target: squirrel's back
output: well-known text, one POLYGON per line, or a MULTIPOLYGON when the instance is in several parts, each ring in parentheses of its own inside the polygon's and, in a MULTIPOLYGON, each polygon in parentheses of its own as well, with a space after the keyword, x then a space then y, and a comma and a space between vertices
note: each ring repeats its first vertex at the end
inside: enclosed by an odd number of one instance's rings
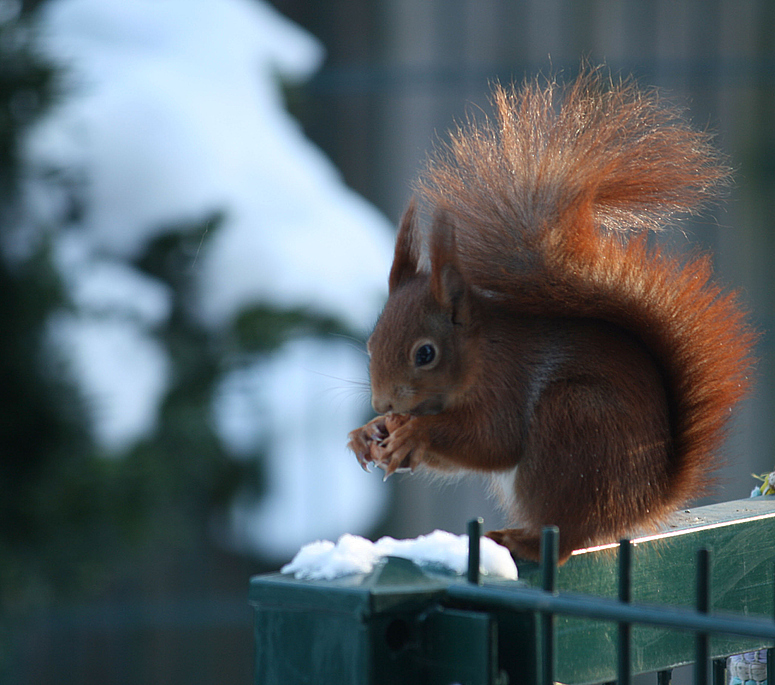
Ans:
POLYGON ((604 321, 628 331, 644 344, 662 373, 668 398, 672 447, 670 489, 657 517, 700 493, 725 434, 732 408, 748 390, 754 335, 734 293, 726 292, 713 281, 711 262, 707 256, 676 257, 667 254, 648 238, 678 215, 694 212, 726 183, 729 174, 706 135, 691 128, 675 109, 664 106, 655 92, 642 92, 632 82, 612 83, 596 71, 585 71, 570 87, 532 82, 518 90, 495 89, 495 119, 461 127, 432 159, 417 188, 424 205, 434 213, 441 211, 454 231, 461 272, 467 284, 501 301, 518 315, 569 317, 604 321))

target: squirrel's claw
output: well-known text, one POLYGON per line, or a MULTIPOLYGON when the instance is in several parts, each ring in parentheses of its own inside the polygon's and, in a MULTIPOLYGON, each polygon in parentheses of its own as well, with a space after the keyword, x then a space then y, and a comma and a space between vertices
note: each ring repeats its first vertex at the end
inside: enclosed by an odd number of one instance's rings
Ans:
POLYGON ((371 450, 368 438, 364 435, 366 426, 351 431, 349 435, 348 448, 354 452, 358 462, 365 471, 369 472, 369 465, 373 460, 371 456, 371 450))
POLYGON ((360 452, 356 453, 356 457, 361 467, 365 472, 370 473, 370 469, 369 466, 372 462, 369 453, 360 452))
POLYGON ((385 471, 383 481, 397 471, 413 471, 420 461, 413 458, 414 450, 414 443, 408 430, 402 425, 378 444, 378 453, 374 460, 377 465, 385 471))

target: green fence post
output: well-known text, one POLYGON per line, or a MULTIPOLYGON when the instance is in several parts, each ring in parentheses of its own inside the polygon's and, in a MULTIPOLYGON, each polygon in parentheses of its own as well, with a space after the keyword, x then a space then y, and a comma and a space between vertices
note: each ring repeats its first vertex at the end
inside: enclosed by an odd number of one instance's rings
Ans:
MULTIPOLYGON (((710 609, 710 551, 706 549, 700 549, 697 554, 696 584, 696 608, 699 613, 708 613, 710 609)), ((696 653, 694 669, 695 675, 694 681, 696 685, 707 685, 708 679, 709 643, 709 633, 698 632, 696 636, 696 653)))
MULTIPOLYGON (((618 587, 618 598, 620 602, 629 603, 631 599, 631 545, 629 539, 622 539, 619 544, 618 587)), ((626 622, 620 622, 618 628, 618 685, 629 685, 631 681, 630 636, 631 625, 626 622)))
POLYGON ((479 584, 480 546, 481 529, 483 522, 483 518, 476 518, 468 522, 468 535, 469 541, 467 578, 470 583, 479 584))
MULTIPOLYGON (((543 529, 541 548, 542 589, 552 594, 556 593, 557 577, 557 564, 559 544, 559 529, 555 526, 548 526, 543 529)), ((540 672, 543 685, 554 685, 554 614, 550 611, 541 613, 541 665, 540 672)))

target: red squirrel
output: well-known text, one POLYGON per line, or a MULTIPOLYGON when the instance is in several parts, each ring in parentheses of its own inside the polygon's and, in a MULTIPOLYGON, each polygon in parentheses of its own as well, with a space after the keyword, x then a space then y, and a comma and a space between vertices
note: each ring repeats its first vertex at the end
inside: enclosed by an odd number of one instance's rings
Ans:
POLYGON ((674 257, 648 237, 679 215, 694 213, 728 181, 729 172, 705 133, 693 129, 678 112, 627 79, 617 83, 588 68, 568 86, 532 81, 519 88, 494 88, 494 119, 468 123, 432 154, 398 231, 387 302, 368 343, 373 408, 380 416, 350 433, 349 445, 364 468, 373 462, 388 475, 401 468, 488 473, 515 527, 487 533, 521 558, 538 559, 540 530, 549 523, 559 527, 561 561, 576 549, 656 528, 670 513, 705 491, 734 406, 748 390, 755 336, 734 292, 726 292, 714 282, 709 256, 674 257))

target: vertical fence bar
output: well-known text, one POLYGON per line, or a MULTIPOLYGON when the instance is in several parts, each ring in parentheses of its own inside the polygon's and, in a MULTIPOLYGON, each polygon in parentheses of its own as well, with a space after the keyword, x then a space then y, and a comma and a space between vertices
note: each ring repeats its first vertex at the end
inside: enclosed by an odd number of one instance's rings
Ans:
MULTIPOLYGON (((548 526, 543 529, 541 548, 542 589, 547 592, 556 593, 557 565, 559 543, 559 529, 555 526, 548 526)), ((550 612, 542 612, 541 617, 541 661, 540 665, 541 681, 544 685, 554 685, 554 615, 550 612)))
MULTIPOLYGON (((618 626, 618 677, 617 682, 621 685, 630 685, 631 679, 630 636, 631 625, 622 621, 618 626)), ((618 568, 619 576, 618 598, 620 602, 629 603, 631 599, 631 545, 629 539, 621 539, 619 546, 618 568)))
MULTIPOLYGON (((698 612, 709 613, 710 609, 710 553, 708 549, 700 549, 697 555, 697 580, 696 607, 698 612)), ((708 633, 697 633, 696 638, 696 647, 694 671, 694 685, 708 685, 709 637, 708 633)))
MULTIPOLYGON (((767 681, 768 685, 771 685, 775 684, 775 646, 774 646, 767 649, 766 654, 767 664, 766 668, 767 672, 767 681)), ((772 597, 773 601, 773 617, 775 620, 775 568, 773 574, 773 593, 772 597)))
POLYGON ((481 529, 483 522, 483 518, 477 518, 469 521, 467 529, 469 542, 468 555, 468 563, 467 578, 470 583, 479 584, 480 554, 480 545, 481 529))

